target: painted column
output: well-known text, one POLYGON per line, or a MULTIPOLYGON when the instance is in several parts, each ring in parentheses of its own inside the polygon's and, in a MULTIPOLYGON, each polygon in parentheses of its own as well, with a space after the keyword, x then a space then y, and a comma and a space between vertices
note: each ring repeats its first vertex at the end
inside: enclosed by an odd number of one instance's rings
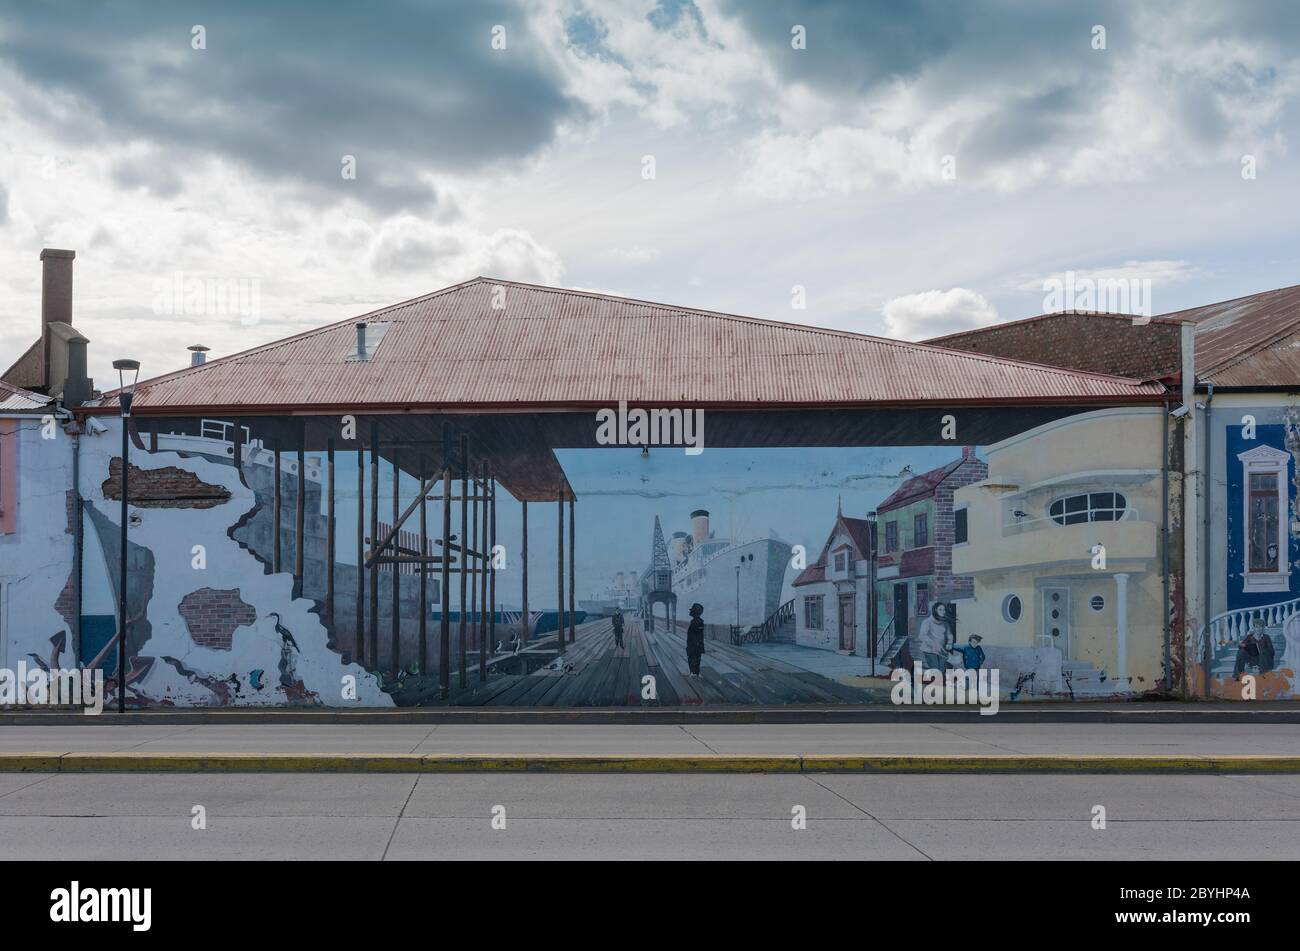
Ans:
POLYGON ((1128 573, 1119 573, 1114 575, 1116 587, 1117 660, 1117 679, 1126 680, 1128 676, 1127 668, 1128 610, 1127 599, 1128 573))

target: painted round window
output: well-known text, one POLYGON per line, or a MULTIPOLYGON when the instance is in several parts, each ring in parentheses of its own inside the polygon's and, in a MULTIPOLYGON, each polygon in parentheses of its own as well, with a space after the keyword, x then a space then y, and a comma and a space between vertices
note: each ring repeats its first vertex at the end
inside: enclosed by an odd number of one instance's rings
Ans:
POLYGON ((1089 603, 1092 610, 1096 612, 1099 612, 1103 610, 1105 606, 1105 599, 1100 595, 1096 595, 1091 598, 1089 603))
POLYGON ((1021 600, 1017 595, 1011 594, 1003 598, 1002 607, 1002 614, 1005 621, 1009 623, 1014 623, 1018 621, 1022 614, 1022 605, 1021 600))

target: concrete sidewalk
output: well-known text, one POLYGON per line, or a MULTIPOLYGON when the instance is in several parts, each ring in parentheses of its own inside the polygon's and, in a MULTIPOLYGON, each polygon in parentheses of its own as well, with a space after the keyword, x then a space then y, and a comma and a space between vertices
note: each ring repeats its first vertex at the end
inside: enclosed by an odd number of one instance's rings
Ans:
MULTIPOLYGON (((444 706, 361 709, 285 707, 161 708, 116 713, 111 704, 100 717, 90 717, 73 710, 0 708, 0 726, 94 726, 127 724, 146 727, 251 724, 358 725, 523 724, 636 724, 805 724, 852 723, 856 724, 929 723, 962 724, 989 721, 976 706, 915 706, 838 704, 755 706, 739 704, 625 707, 545 707, 444 706)), ((995 718, 1002 723, 1156 723, 1179 724, 1232 723, 1300 723, 1300 702, 1292 701, 1148 701, 1022 701, 1002 703, 995 718)))
POLYGON ((626 772, 852 772, 977 771, 1300 772, 1300 724, 1041 724, 1008 722, 848 724, 565 725, 517 724, 271 724, 172 726, 100 723, 95 725, 0 726, 0 771, 337 771, 362 772, 517 771, 626 772))

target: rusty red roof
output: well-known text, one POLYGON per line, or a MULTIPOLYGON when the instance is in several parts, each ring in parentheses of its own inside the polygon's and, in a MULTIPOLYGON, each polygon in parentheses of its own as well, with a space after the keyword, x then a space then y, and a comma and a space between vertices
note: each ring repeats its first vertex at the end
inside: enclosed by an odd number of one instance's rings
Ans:
POLYGON ((27 412, 44 408, 54 401, 50 397, 25 390, 0 380, 0 412, 27 412))
POLYGON ((658 406, 772 407, 847 406, 867 404, 1044 403, 1108 403, 1161 398, 1162 385, 821 328, 481 277, 412 300, 140 383, 134 406, 144 412, 248 411, 469 407, 488 409, 611 406, 620 402, 658 406), (355 361, 355 322, 389 325, 371 359, 355 361))
POLYGON ((1195 343, 1196 377, 1224 387, 1300 386, 1300 284, 1163 315, 1167 318, 1193 322, 1196 326, 1195 343))

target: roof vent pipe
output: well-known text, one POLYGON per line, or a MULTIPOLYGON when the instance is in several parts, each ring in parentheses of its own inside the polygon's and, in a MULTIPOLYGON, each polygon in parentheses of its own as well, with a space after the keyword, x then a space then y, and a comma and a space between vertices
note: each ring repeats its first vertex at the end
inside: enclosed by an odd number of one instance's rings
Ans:
POLYGON ((366 350, 366 322, 356 322, 356 359, 363 361, 367 359, 366 350))
POLYGON ((191 354, 191 366, 198 366, 206 363, 206 353, 210 348, 200 345, 194 345, 187 348, 191 354))

